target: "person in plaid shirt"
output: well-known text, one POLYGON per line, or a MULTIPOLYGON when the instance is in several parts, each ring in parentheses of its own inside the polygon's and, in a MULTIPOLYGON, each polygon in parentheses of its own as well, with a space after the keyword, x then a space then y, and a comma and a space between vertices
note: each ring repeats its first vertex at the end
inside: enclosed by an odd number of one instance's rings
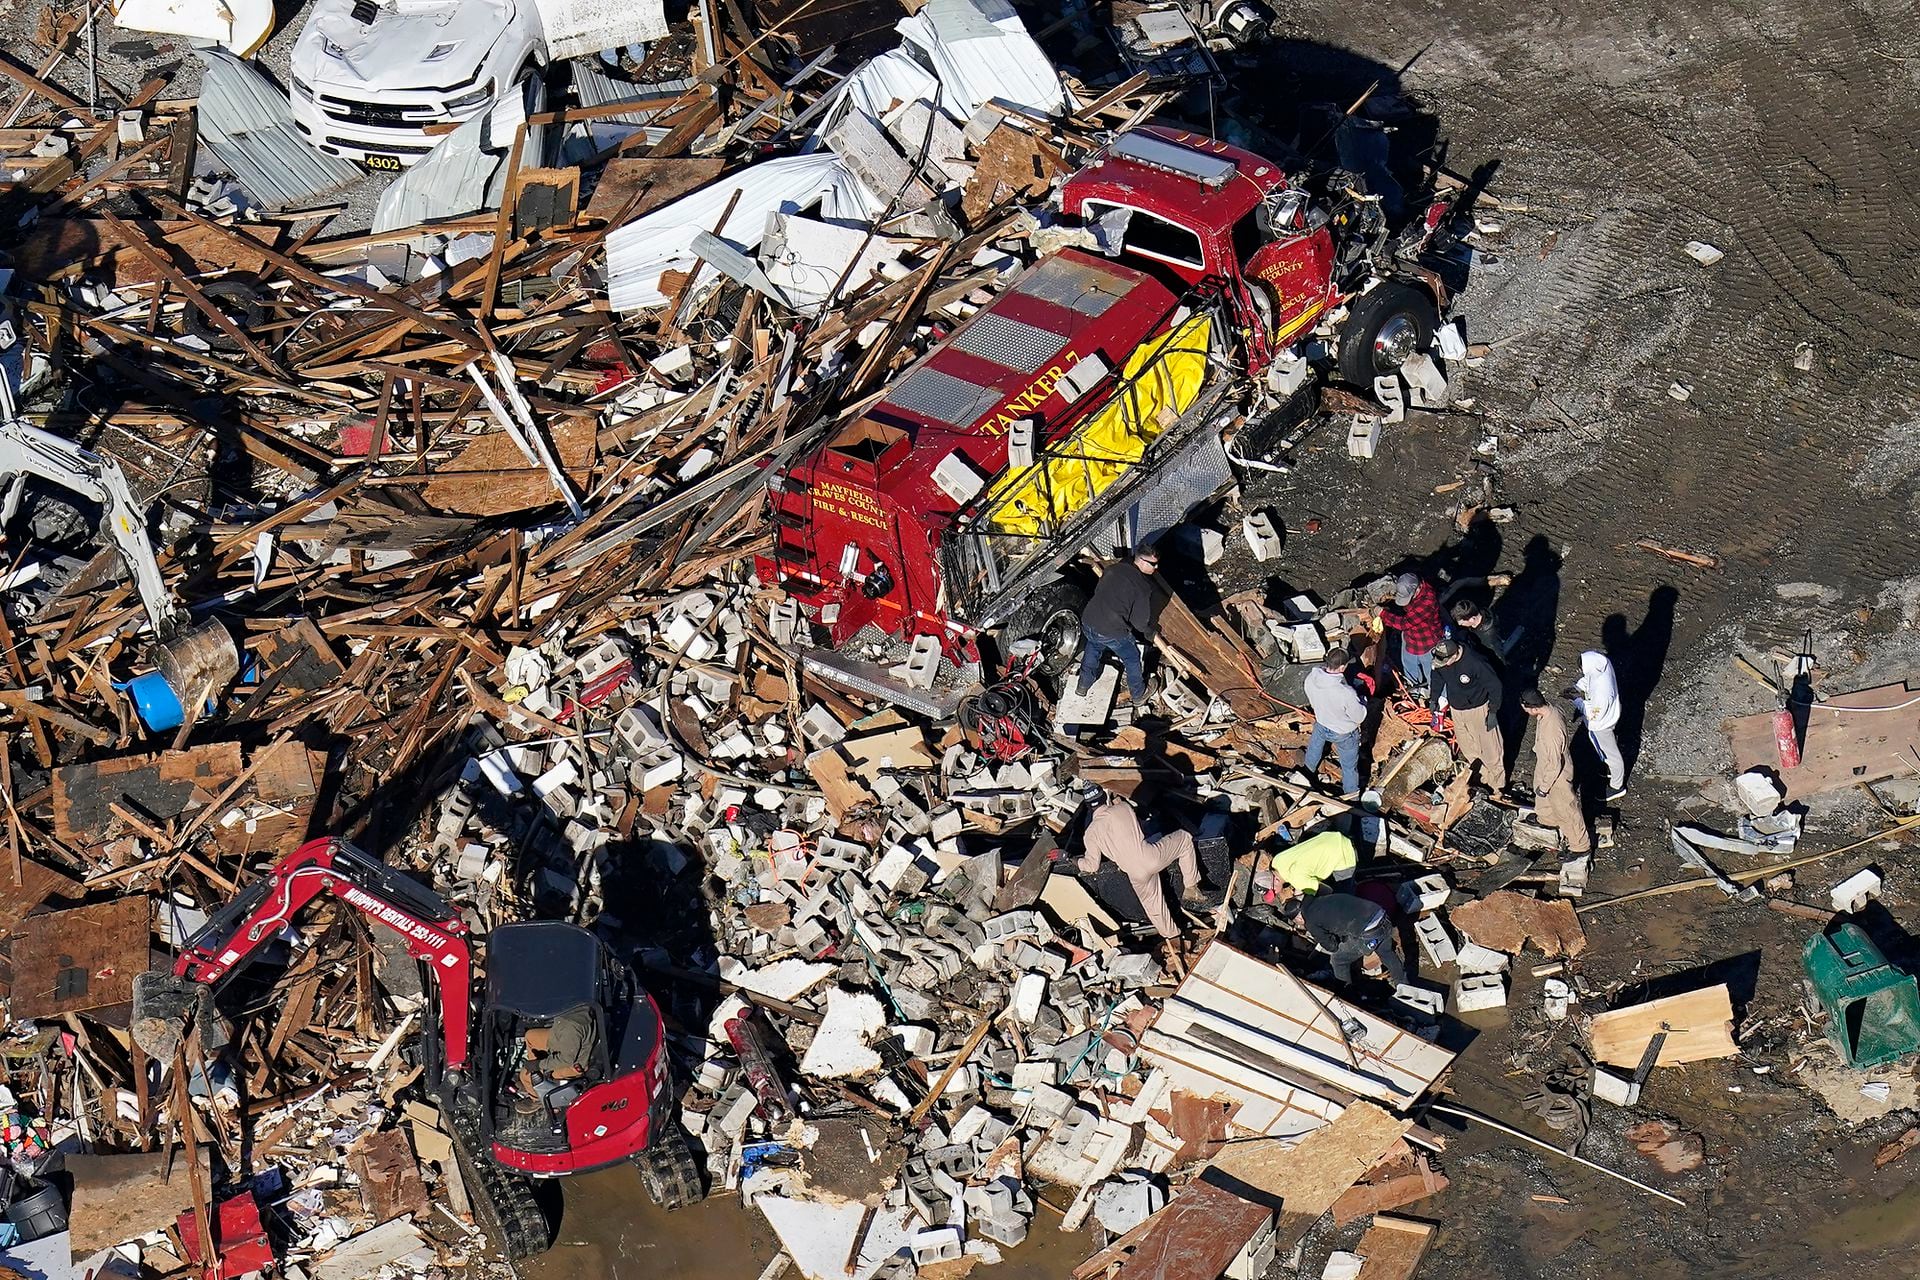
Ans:
POLYGON ((1446 635, 1436 591, 1432 584, 1409 572, 1400 574, 1394 584, 1392 605, 1382 605, 1378 612, 1382 624, 1400 632, 1401 667, 1416 696, 1425 698, 1430 681, 1433 649, 1446 635))

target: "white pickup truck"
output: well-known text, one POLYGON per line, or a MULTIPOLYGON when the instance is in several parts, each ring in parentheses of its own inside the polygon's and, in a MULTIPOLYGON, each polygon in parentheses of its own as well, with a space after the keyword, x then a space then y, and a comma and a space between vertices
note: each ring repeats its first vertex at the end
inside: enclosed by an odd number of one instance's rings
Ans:
POLYGON ((427 126, 464 121, 487 109, 498 96, 553 60, 576 57, 627 44, 659 39, 668 33, 661 0, 335 0, 316 0, 292 52, 290 76, 291 104, 296 125, 318 149, 388 172, 405 169, 433 148, 439 137, 425 133, 427 126))

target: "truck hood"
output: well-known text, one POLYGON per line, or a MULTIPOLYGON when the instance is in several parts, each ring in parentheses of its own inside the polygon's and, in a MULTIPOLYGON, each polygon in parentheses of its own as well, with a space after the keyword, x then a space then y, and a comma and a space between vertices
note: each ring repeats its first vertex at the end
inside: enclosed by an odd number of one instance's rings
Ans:
POLYGON ((294 74, 307 83, 396 89, 447 88, 471 83, 493 47, 515 21, 538 21, 529 3, 506 0, 404 0, 380 7, 373 23, 363 25, 351 16, 353 0, 317 0, 297 42, 291 63, 294 74), (327 51, 330 42, 338 54, 327 51))

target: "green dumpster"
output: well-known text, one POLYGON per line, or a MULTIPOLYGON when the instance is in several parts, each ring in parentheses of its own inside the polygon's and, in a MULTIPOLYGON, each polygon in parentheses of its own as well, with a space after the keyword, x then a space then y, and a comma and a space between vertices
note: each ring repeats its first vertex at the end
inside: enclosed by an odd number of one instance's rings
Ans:
POLYGON ((1894 968, 1858 925, 1843 922, 1829 934, 1814 936, 1803 949, 1802 962, 1809 998, 1828 1014, 1828 1034, 1850 1067, 1865 1068, 1888 1062, 1920 1049, 1920 989, 1913 975, 1894 968))

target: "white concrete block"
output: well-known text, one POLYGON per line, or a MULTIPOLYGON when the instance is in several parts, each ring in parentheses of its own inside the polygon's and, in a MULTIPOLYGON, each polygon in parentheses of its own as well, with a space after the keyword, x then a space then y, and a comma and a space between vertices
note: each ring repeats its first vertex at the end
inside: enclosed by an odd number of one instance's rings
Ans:
POLYGON ((1366 415, 1356 415, 1350 426, 1347 441, 1347 450, 1350 457, 1362 459, 1373 459, 1376 455, 1381 432, 1381 419, 1366 415))
POLYGON ((1387 424, 1396 424, 1405 420, 1406 399, 1398 376, 1393 374, 1375 376, 1372 388, 1375 400, 1384 408, 1383 421, 1387 424))
POLYGON ((1045 975, 1038 973, 1025 973, 1016 983, 1012 999, 1012 1009, 1015 1020, 1023 1025, 1031 1025, 1037 1017, 1043 1002, 1048 983, 1045 975))
POLYGON ((1282 554, 1283 541, 1277 522, 1267 510, 1253 510, 1245 516, 1242 523, 1244 536, 1256 560, 1264 562, 1278 558, 1282 554))
POLYGON ((1411 914, 1436 910, 1444 906, 1450 895, 1450 888, 1444 875, 1435 872, 1400 884, 1397 897, 1403 909, 1411 914))
POLYGON ((1471 975, 1494 974, 1506 971, 1511 957, 1506 953, 1482 946, 1469 940, 1464 940, 1458 945, 1456 962, 1461 973, 1471 975))
POLYGON ((1458 951, 1444 923, 1439 917, 1430 915, 1415 920, 1415 932, 1422 954, 1430 965, 1438 967, 1453 963, 1458 959, 1458 951))
POLYGON ((1497 972, 1465 976, 1455 984, 1453 992, 1455 1012, 1464 1013, 1502 1007, 1508 1002, 1504 979, 1497 972))
POLYGON ((1618 1107, 1629 1107, 1637 1104, 1640 1097, 1641 1087, 1638 1083, 1596 1066, 1592 1083, 1592 1094, 1594 1098, 1618 1107))
POLYGON ((1868 901, 1880 897, 1883 884, 1882 877, 1870 868, 1856 873, 1832 888, 1829 895, 1832 909, 1837 912, 1857 912, 1863 909, 1868 901))

